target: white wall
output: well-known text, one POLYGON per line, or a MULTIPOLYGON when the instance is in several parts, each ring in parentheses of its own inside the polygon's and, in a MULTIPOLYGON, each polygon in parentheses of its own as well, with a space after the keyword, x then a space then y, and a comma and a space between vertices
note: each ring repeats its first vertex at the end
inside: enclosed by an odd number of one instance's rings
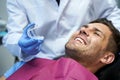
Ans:
MULTIPOLYGON (((2 76, 14 63, 14 58, 5 47, 2 46, 4 45, 0 45, 0 76, 2 76)), ((7 22, 7 17, 6 4, 6 0, 0 0, 0 18, 6 22, 7 22)))
POLYGON ((116 0, 119 8, 120 8, 120 0, 116 0))
POLYGON ((2 20, 7 20, 7 15, 6 4, 6 0, 0 0, 0 18, 4 19, 2 20))
POLYGON ((10 54, 8 50, 1 45, 0 46, 0 76, 2 76, 14 63, 14 57, 10 54))

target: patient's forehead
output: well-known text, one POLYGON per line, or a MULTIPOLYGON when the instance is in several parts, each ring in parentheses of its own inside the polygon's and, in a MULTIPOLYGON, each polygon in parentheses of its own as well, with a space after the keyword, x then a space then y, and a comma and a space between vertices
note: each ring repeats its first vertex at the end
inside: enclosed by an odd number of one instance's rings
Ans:
POLYGON ((87 27, 89 29, 95 29, 95 28, 106 34, 111 33, 111 32, 110 28, 106 25, 101 23, 90 23, 86 25, 83 25, 83 27, 87 27))

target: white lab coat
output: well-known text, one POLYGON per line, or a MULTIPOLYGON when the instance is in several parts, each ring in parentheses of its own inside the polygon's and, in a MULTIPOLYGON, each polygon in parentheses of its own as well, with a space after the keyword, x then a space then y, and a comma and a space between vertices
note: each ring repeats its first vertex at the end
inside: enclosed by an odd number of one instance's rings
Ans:
POLYGON ((89 22, 98 18, 102 18, 105 17, 113 21, 114 25, 120 30, 120 11, 117 7, 115 0, 60 0, 60 4, 58 7, 56 0, 7 0, 8 16, 8 25, 7 23, 8 34, 4 37, 3 42, 4 44, 9 50, 12 54, 20 57, 24 60, 27 61, 33 58, 34 57, 38 57, 52 59, 58 56, 64 55, 64 48, 65 44, 69 38, 71 34, 80 28, 83 24, 87 24, 89 22), (21 51, 20 47, 18 45, 18 41, 22 34, 23 30, 24 27, 30 23, 33 23, 38 24, 40 28, 39 27, 38 33, 39 35, 39 32, 43 34, 45 37, 44 43, 43 43, 41 47, 41 51, 36 55, 35 56, 27 55, 27 56, 22 54, 21 51))

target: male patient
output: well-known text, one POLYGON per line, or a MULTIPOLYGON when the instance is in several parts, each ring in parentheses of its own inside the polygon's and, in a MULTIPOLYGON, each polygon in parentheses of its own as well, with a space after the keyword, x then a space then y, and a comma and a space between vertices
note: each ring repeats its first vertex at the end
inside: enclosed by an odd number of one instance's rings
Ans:
POLYGON ((81 27, 79 31, 75 32, 66 44, 65 46, 65 50, 66 54, 65 57, 62 57, 56 60, 51 60, 39 58, 36 58, 26 63, 5 80, 98 80, 98 78, 93 74, 95 73, 100 69, 104 67, 109 64, 113 63, 118 55, 120 44, 120 34, 118 30, 112 25, 111 21, 107 21, 109 20, 102 18, 104 19, 98 19, 94 21, 89 23, 88 25, 83 25, 85 26, 81 27))

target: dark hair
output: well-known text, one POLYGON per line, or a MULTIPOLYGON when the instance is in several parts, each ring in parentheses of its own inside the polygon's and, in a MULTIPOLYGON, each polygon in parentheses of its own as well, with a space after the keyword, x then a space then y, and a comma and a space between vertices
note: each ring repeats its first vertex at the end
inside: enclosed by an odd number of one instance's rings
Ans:
POLYGON ((115 79, 114 80, 118 80, 116 79, 115 78, 116 77, 120 79, 120 58, 119 54, 120 50, 120 33, 114 26, 111 21, 106 19, 107 18, 100 18, 102 19, 98 19, 91 22, 89 23, 101 23, 108 26, 109 29, 111 30, 112 34, 109 40, 109 42, 106 49, 114 53, 115 54, 115 58, 114 62, 100 69, 96 74, 96 75, 99 79, 100 80, 113 80, 113 77, 115 79), (115 71, 111 71, 114 70, 115 69, 115 71), (118 72, 119 69, 119 74, 118 72))

